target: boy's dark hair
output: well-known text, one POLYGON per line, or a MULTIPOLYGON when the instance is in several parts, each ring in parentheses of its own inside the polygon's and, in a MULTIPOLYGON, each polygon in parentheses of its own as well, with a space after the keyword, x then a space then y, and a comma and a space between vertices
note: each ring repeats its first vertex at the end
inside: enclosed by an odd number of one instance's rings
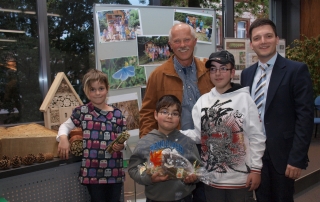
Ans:
POLYGON ((158 112, 163 108, 172 106, 176 105, 177 107, 177 109, 180 115, 182 110, 181 106, 181 102, 180 101, 176 96, 172 95, 165 95, 161 97, 157 102, 156 107, 156 111, 158 112))
POLYGON ((91 83, 97 81, 104 84, 108 91, 109 87, 109 85, 108 78, 106 74, 96 69, 91 69, 85 74, 82 81, 83 89, 86 95, 88 96, 91 85, 91 83))
POLYGON ((276 37, 277 37, 276 25, 269 19, 265 18, 259 18, 255 20, 250 26, 249 30, 249 34, 250 42, 252 42, 252 30, 255 28, 266 25, 270 25, 272 28, 276 37))

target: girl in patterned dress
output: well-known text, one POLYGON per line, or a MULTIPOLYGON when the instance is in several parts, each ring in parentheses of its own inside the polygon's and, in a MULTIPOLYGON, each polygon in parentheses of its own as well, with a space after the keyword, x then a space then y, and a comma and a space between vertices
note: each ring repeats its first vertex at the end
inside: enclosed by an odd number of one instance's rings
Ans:
POLYGON ((113 147, 114 152, 111 154, 106 151, 107 146, 120 135, 122 131, 126 130, 126 121, 119 109, 106 103, 106 99, 109 87, 107 75, 96 69, 91 69, 83 78, 84 91, 90 102, 87 104, 79 106, 74 109, 70 118, 60 126, 57 138, 58 144, 58 152, 61 159, 69 159, 70 145, 68 139, 68 135, 73 128, 78 127, 82 128, 83 134, 83 151, 82 162, 79 175, 80 183, 87 186, 92 202, 105 201, 115 202, 120 200, 122 185, 124 180, 123 161, 121 150, 124 148, 124 144, 114 144, 113 147))

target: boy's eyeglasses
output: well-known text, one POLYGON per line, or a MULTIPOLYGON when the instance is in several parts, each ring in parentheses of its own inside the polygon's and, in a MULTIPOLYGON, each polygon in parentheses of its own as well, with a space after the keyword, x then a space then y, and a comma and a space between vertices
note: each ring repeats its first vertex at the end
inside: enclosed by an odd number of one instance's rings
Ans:
POLYGON ((160 110, 162 111, 158 112, 164 116, 168 116, 171 115, 171 117, 179 117, 180 116, 179 112, 175 112, 169 113, 169 112, 165 110, 160 110))
POLYGON ((216 73, 219 69, 220 73, 225 73, 229 70, 232 70, 225 67, 218 68, 212 67, 210 69, 210 73, 216 73))

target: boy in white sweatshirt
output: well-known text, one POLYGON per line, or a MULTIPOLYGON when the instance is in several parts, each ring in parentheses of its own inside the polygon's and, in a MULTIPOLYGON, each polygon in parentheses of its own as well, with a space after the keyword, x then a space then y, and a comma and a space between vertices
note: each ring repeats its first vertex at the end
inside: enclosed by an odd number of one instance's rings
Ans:
POLYGON ((207 201, 222 202, 228 201, 237 202, 242 202, 252 200, 253 196, 253 190, 257 189, 260 183, 260 173, 262 166, 262 158, 265 148, 265 142, 266 138, 263 134, 262 124, 258 112, 257 108, 249 93, 249 88, 230 82, 235 75, 234 63, 234 56, 226 50, 220 52, 212 53, 206 63, 206 67, 209 69, 211 81, 215 86, 210 92, 201 96, 193 107, 192 113, 195 129, 182 132, 196 141, 197 145, 201 143, 201 152, 200 156, 207 172, 206 176, 200 180, 205 183, 205 192, 207 201))

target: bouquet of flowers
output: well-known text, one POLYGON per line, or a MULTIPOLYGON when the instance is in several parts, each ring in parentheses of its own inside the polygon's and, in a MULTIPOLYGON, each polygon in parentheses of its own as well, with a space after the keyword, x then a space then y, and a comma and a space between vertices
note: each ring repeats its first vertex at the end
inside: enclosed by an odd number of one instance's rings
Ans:
POLYGON ((179 154, 175 149, 171 150, 172 149, 162 149, 164 150, 153 151, 155 152, 150 151, 150 157, 149 161, 146 166, 146 168, 147 174, 151 175, 156 172, 158 172, 163 175, 168 175, 170 180, 171 179, 182 179, 186 178, 189 174, 195 173, 198 168, 199 164, 200 163, 196 161, 192 163, 184 157, 179 154))

